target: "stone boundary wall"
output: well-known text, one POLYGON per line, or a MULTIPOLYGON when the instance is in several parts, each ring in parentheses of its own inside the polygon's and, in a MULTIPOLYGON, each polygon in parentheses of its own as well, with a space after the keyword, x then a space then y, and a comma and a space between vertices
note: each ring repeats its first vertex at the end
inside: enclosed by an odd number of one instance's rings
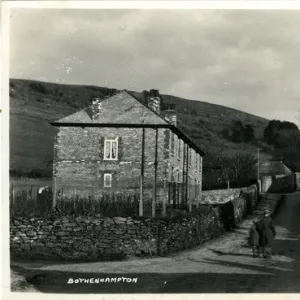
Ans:
POLYGON ((157 256, 164 255, 193 247, 211 239, 225 232, 225 228, 220 215, 220 209, 202 205, 194 212, 171 219, 138 219, 117 217, 113 218, 105 218, 98 216, 87 216, 77 217, 73 216, 38 218, 15 218, 10 220, 10 248, 12 257, 55 259, 89 261, 120 259, 130 256, 157 256))
POLYGON ((207 203, 201 203, 198 208, 190 213, 186 213, 170 218, 123 218, 119 217, 109 218, 98 215, 82 216, 59 216, 55 214, 43 217, 29 218, 15 217, 10 219, 10 248, 12 257, 73 260, 86 261, 96 261, 122 259, 132 256, 161 256, 187 249, 194 247, 221 235, 227 230, 239 224, 247 214, 251 213, 255 215, 262 214, 266 204, 273 213, 283 196, 279 194, 262 193, 258 195, 260 185, 256 184, 246 188, 217 191, 204 191, 207 203), (220 195, 224 197, 223 202, 220 195))
POLYGON ((242 188, 229 189, 211 190, 203 191, 201 192, 200 203, 203 204, 219 204, 234 200, 236 198, 240 197, 242 194, 249 193, 251 194, 259 192, 259 184, 255 184, 248 187, 242 188))
POLYGON ((58 216, 52 215, 44 217, 30 218, 10 218, 10 245, 12 255, 17 257, 74 260, 85 260, 89 261, 120 259, 130 256, 159 256, 168 254, 193 247, 218 236, 225 232, 232 221, 236 225, 243 219, 246 214, 251 212, 257 203, 257 189, 255 185, 248 188, 238 189, 227 191, 227 195, 234 198, 223 203, 202 204, 192 212, 179 215, 172 218, 123 218, 119 217, 109 218, 98 215, 90 216, 58 216))

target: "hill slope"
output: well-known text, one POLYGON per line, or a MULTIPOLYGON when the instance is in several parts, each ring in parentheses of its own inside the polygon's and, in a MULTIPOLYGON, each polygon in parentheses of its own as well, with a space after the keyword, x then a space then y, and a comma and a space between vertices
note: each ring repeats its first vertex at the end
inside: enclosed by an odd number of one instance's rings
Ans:
MULTIPOLYGON (((108 94, 108 89, 94 86, 87 86, 65 85, 17 79, 10 79, 10 169, 28 171, 34 169, 46 169, 50 171, 52 166, 47 163, 52 158, 53 140, 56 131, 49 123, 75 112, 80 109, 89 105, 92 97, 97 96, 103 97, 108 94)), ((205 151, 222 148, 230 154, 236 151, 256 154, 257 145, 234 144, 225 138, 223 132, 230 129, 234 121, 239 120, 246 124, 250 124, 254 127, 256 139, 261 141, 263 130, 268 122, 268 120, 243 112, 225 107, 199 101, 188 100, 168 95, 163 95, 165 103, 175 103, 178 114, 179 127, 194 140, 197 145, 205 151)), ((270 158, 270 153, 264 152, 265 159, 270 158)), ((137 98, 141 93, 133 92, 137 98)))

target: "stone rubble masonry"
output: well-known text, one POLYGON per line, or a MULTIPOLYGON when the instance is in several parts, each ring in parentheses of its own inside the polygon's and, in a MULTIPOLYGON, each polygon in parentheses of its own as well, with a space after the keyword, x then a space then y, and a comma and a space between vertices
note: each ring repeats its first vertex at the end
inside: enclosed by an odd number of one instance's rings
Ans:
POLYGON ((130 256, 159 256, 189 248, 200 244, 222 234, 225 230, 220 218, 219 209, 208 206, 202 206, 198 210, 186 215, 176 217, 172 219, 139 219, 115 217, 109 218, 97 216, 69 216, 49 218, 14 218, 10 220, 10 244, 11 252, 14 257, 74 260, 88 260, 93 261, 106 259, 123 258, 130 256))
POLYGON ((257 193, 259 188, 258 183, 257 185, 253 185, 249 187, 241 188, 229 189, 211 190, 203 191, 201 192, 201 196, 200 203, 203 204, 210 204, 223 203, 234 200, 236 198, 237 198, 244 193, 257 193))
MULTIPOLYGON (((190 248, 217 237, 225 232, 223 213, 220 203, 202 204, 190 213, 180 214, 172 218, 125 218, 119 217, 109 218, 98 215, 90 216, 60 216, 50 215, 46 217, 29 218, 10 218, 10 240, 11 254, 16 257, 73 260, 89 260, 93 261, 106 259, 123 258, 130 256, 160 256, 190 248)), ((256 185, 238 193, 238 197, 228 201, 232 203, 233 211, 230 211, 237 225, 243 219, 245 215, 253 210, 257 203, 256 185)))
MULTIPOLYGON (((53 175, 55 178, 57 191, 63 190, 63 195, 66 199, 77 195, 84 198, 90 196, 97 197, 104 193, 132 191, 139 192, 141 171, 142 145, 142 128, 125 128, 73 127, 58 127, 54 150, 53 175), (105 138, 115 138, 118 137, 118 160, 114 161, 104 160, 104 142, 105 138), (112 188, 104 188, 104 173, 112 173, 112 188)), ((157 189, 161 191, 158 195, 158 201, 167 196, 166 184, 170 177, 170 173, 175 168, 183 168, 179 161, 170 154, 170 142, 171 134, 170 129, 159 128, 158 130, 157 179, 157 189)), ((155 139, 155 129, 145 128, 145 137, 144 185, 145 189, 153 187, 154 183, 155 139)), ((202 172, 191 171, 194 178, 201 182, 202 172)))

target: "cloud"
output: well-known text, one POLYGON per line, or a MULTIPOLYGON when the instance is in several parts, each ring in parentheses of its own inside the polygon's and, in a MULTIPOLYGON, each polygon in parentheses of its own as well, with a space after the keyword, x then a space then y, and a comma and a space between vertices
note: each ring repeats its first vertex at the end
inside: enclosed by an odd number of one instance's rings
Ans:
POLYGON ((300 11, 246 11, 174 10, 23 10, 13 10, 11 20, 11 77, 24 78, 78 84, 106 85, 113 87, 139 90, 157 88, 163 93, 225 105, 270 118, 280 117, 296 121, 296 104, 300 94, 299 77, 297 63, 300 59, 300 11))

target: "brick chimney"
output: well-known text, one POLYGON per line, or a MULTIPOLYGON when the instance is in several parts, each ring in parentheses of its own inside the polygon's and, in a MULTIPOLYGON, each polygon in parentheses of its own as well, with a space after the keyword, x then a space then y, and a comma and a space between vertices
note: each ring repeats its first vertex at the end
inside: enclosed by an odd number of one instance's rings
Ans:
POLYGON ((97 97, 94 97, 92 100, 92 119, 93 121, 101 114, 102 110, 102 106, 101 99, 97 97))
POLYGON ((160 95, 158 90, 152 89, 151 89, 147 100, 147 104, 149 108, 159 114, 160 114, 161 110, 161 105, 162 99, 160 95))
POLYGON ((175 108, 175 104, 166 104, 164 105, 165 109, 163 112, 163 115, 165 119, 166 120, 171 124, 175 126, 177 125, 177 114, 175 108))

